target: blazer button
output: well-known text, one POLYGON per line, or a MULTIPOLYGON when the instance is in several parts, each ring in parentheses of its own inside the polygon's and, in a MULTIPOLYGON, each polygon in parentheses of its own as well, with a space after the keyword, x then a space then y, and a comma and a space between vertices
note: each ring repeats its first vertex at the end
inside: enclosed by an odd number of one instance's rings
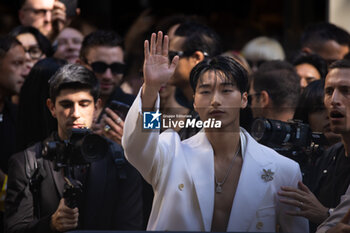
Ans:
POLYGON ((263 226, 263 222, 259 222, 261 221, 257 222, 256 227, 258 230, 261 230, 263 226))
POLYGON ((180 191, 182 191, 184 187, 184 184, 179 184, 178 187, 180 191))

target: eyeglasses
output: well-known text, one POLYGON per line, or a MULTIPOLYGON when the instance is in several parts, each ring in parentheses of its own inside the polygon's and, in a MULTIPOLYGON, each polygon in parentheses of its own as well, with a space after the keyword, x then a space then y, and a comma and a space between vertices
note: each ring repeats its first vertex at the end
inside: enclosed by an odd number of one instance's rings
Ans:
POLYGON ((110 68, 112 73, 112 74, 116 75, 117 74, 124 74, 126 66, 125 64, 117 62, 109 64, 106 63, 101 61, 97 61, 90 64, 90 67, 91 65, 93 71, 96 73, 102 74, 105 73, 108 68, 110 68))
POLYGON ((43 54, 43 53, 40 48, 36 46, 32 46, 32 47, 27 48, 29 49, 24 48, 24 51, 29 54, 32 59, 39 59, 43 54))
POLYGON ((36 9, 28 7, 28 8, 21 9, 24 11, 29 11, 33 12, 36 16, 43 17, 49 12, 51 13, 54 10, 50 9, 36 9))
MULTIPOLYGON (((169 61, 171 62, 175 56, 179 56, 179 58, 186 57, 192 56, 191 55, 195 52, 174 51, 169 51, 168 54, 169 61)), ((207 57, 208 56, 209 56, 207 52, 203 52, 203 55, 207 57)))

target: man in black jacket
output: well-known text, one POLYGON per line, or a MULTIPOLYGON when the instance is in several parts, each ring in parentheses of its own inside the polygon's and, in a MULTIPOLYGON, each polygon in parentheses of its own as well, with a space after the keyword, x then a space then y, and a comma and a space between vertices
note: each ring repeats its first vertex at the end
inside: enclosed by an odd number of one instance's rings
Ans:
MULTIPOLYGON (((125 230, 140 230, 142 223, 142 209, 141 180, 139 175, 135 169, 125 161, 121 165, 112 155, 119 152, 109 153, 103 158, 86 167, 75 167, 71 171, 75 174, 71 177, 67 176, 67 169, 54 169, 58 163, 48 160, 42 152, 45 143, 38 143, 24 151, 14 155, 10 159, 7 194, 5 204, 5 224, 7 232, 62 232, 74 229, 125 230), (76 206, 70 206, 64 190, 74 177, 73 182, 82 183, 82 192, 76 206)), ((98 81, 93 73, 82 66, 69 64, 62 67, 50 80, 50 98, 46 101, 49 109, 58 122, 58 131, 45 141, 58 141, 69 140, 73 129, 91 128, 99 93, 98 81)), ((121 155, 118 159, 122 159, 122 149, 114 146, 108 149, 118 150, 121 155)), ((68 154, 73 157, 76 154, 68 154)))

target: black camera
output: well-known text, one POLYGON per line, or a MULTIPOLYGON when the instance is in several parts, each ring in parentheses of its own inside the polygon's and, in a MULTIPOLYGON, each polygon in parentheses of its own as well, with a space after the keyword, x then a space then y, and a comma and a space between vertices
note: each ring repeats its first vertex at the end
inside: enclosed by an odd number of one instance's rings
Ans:
POLYGON ((88 166, 93 162, 97 161, 104 158, 108 152, 109 148, 109 143, 105 138, 93 133, 88 129, 72 129, 70 139, 62 141, 48 140, 43 143, 42 152, 42 158, 53 161, 54 169, 58 171, 63 168, 66 183, 65 183, 63 195, 66 205, 71 208, 77 207, 82 191, 82 185, 79 180, 75 179, 74 172, 74 168, 88 166))
POLYGON ((310 156, 314 157, 320 155, 323 150, 323 146, 328 142, 322 133, 312 131, 309 125, 297 120, 291 120, 287 122, 262 118, 258 118, 253 121, 251 129, 251 135, 260 143, 270 147, 281 154, 294 160, 300 163, 306 162, 306 160, 310 159, 310 156))
POLYGON ((72 129, 70 138, 68 140, 60 141, 45 141, 43 144, 42 155, 44 159, 50 160, 54 162, 54 168, 57 172, 60 168, 69 167, 74 167, 82 165, 88 165, 93 162, 97 161, 103 158, 107 153, 109 146, 107 140, 102 137, 98 135, 93 133, 88 129, 72 129))

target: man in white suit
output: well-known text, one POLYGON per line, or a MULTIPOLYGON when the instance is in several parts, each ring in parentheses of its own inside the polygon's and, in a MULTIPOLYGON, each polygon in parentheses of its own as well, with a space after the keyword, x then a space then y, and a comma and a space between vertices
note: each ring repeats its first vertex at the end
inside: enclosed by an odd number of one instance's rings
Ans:
POLYGON ((194 107, 203 122, 212 117, 221 122, 221 129, 204 129, 189 139, 182 141, 175 131, 167 130, 160 135, 158 130, 150 130, 142 129, 144 112, 159 109, 159 97, 158 92, 162 84, 168 81, 181 59, 175 55, 169 66, 168 53, 168 37, 159 32, 152 34, 151 41, 145 41, 144 83, 126 118, 122 142, 127 159, 140 171, 143 176, 153 187, 155 193, 152 210, 147 229, 161 231, 256 231, 273 232, 277 230, 285 232, 308 232, 307 219, 285 215, 285 211, 296 210, 296 207, 289 207, 279 202, 277 192, 283 184, 296 187, 301 175, 298 164, 268 148, 257 143, 244 129, 239 127, 239 110, 247 105, 247 74, 243 67, 231 58, 220 56, 200 63, 191 71, 191 84, 194 90, 194 107))

